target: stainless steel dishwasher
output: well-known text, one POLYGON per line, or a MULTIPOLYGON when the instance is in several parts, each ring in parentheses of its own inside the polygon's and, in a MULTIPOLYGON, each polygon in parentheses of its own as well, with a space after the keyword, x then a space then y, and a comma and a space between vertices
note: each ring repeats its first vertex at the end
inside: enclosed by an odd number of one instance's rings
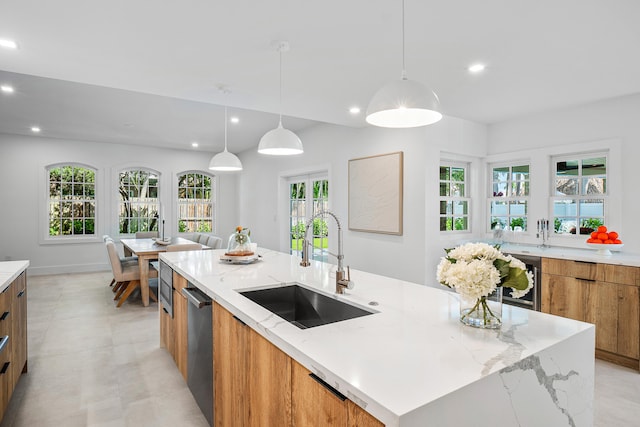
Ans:
POLYGON ((213 425, 213 346, 212 323, 212 312, 211 299, 201 291, 189 283, 189 287, 182 289, 182 293, 188 300, 188 348, 187 371, 187 384, 197 403, 210 425, 213 425))

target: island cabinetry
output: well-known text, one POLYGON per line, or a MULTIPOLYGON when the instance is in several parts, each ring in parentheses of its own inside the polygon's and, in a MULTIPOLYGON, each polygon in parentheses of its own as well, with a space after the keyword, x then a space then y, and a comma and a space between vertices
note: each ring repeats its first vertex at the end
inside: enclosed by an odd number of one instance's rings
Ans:
POLYGON ((380 427, 384 425, 342 394, 298 363, 293 360, 292 369, 292 411, 293 427, 312 426, 373 427, 380 427))
POLYGON ((596 357, 640 370, 640 268, 598 263, 586 263, 544 258, 542 265, 542 311, 596 324, 596 357), (575 266, 585 266, 581 270, 575 266))
POLYGON ((187 287, 187 280, 179 274, 173 272, 172 276, 173 282, 173 296, 172 300, 173 314, 173 318, 161 303, 159 303, 160 319, 160 334, 161 346, 165 348, 169 352, 186 382, 187 379, 188 336, 188 326, 187 299, 181 294, 181 289, 187 287))
POLYGON ((27 371, 27 308, 26 301, 27 283, 26 272, 22 271, 0 295, 0 420, 2 420, 4 413, 22 373, 27 371))
POLYGON ((380 427, 382 423, 324 382, 218 304, 214 303, 213 315, 214 369, 214 426, 257 426, 261 425, 300 426, 380 427))

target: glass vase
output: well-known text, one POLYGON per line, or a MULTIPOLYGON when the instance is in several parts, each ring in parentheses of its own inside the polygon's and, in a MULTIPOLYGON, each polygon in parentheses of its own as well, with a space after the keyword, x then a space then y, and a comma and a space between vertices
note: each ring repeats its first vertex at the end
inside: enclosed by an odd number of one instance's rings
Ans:
POLYGON ((488 329, 496 329, 501 327, 502 321, 502 287, 497 287, 493 293, 487 296, 476 299, 470 299, 460 296, 460 320, 463 324, 474 327, 488 329))

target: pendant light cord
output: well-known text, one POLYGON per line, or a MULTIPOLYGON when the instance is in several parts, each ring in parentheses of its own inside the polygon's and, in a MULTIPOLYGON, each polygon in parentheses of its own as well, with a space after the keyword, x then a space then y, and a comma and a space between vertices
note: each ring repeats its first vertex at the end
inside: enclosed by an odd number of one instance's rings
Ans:
POLYGON ((225 142, 225 147, 224 151, 227 152, 227 125, 228 121, 227 116, 227 108, 225 105, 225 128, 224 126, 225 134, 224 140, 225 142))
POLYGON ((405 0, 402 0, 402 79, 405 80, 407 79, 406 75, 405 58, 405 0))
POLYGON ((280 106, 279 107, 280 112, 279 115, 279 123, 281 127, 282 125, 282 52, 283 46, 281 45, 279 49, 279 102, 280 106))

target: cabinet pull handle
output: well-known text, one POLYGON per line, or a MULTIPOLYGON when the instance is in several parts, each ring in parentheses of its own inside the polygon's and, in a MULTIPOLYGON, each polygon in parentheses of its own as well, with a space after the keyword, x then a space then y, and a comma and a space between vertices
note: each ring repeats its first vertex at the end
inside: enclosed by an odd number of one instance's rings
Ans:
POLYGON ((3 336, 5 337, 0 338, 0 353, 2 353, 9 340, 9 336, 7 335, 3 336))
POLYGON ((236 316, 234 315, 233 314, 233 318, 240 323, 245 326, 246 326, 246 323, 244 322, 236 316))
POLYGON ((595 265, 598 263, 594 262, 586 261, 575 260, 574 262, 578 263, 587 264, 595 265))
POLYGON ((0 321, 3 321, 8 317, 10 313, 9 311, 5 311, 0 317, 0 321))
POLYGON ((169 314, 169 313, 165 307, 162 307, 163 311, 167 314, 169 314))
POLYGON ((1 370, 0 371, 0 375, 6 373, 10 364, 10 362, 5 362, 1 370))
POLYGON ((342 401, 344 401, 348 398, 323 380, 313 373, 310 373, 309 376, 333 394, 342 401))
POLYGON ((594 282, 597 280, 593 279, 588 279, 575 277, 577 278, 574 279, 578 280, 590 282, 594 282))
POLYGON ((19 298, 24 296, 25 292, 25 290, 21 290, 18 294, 17 297, 19 298))

